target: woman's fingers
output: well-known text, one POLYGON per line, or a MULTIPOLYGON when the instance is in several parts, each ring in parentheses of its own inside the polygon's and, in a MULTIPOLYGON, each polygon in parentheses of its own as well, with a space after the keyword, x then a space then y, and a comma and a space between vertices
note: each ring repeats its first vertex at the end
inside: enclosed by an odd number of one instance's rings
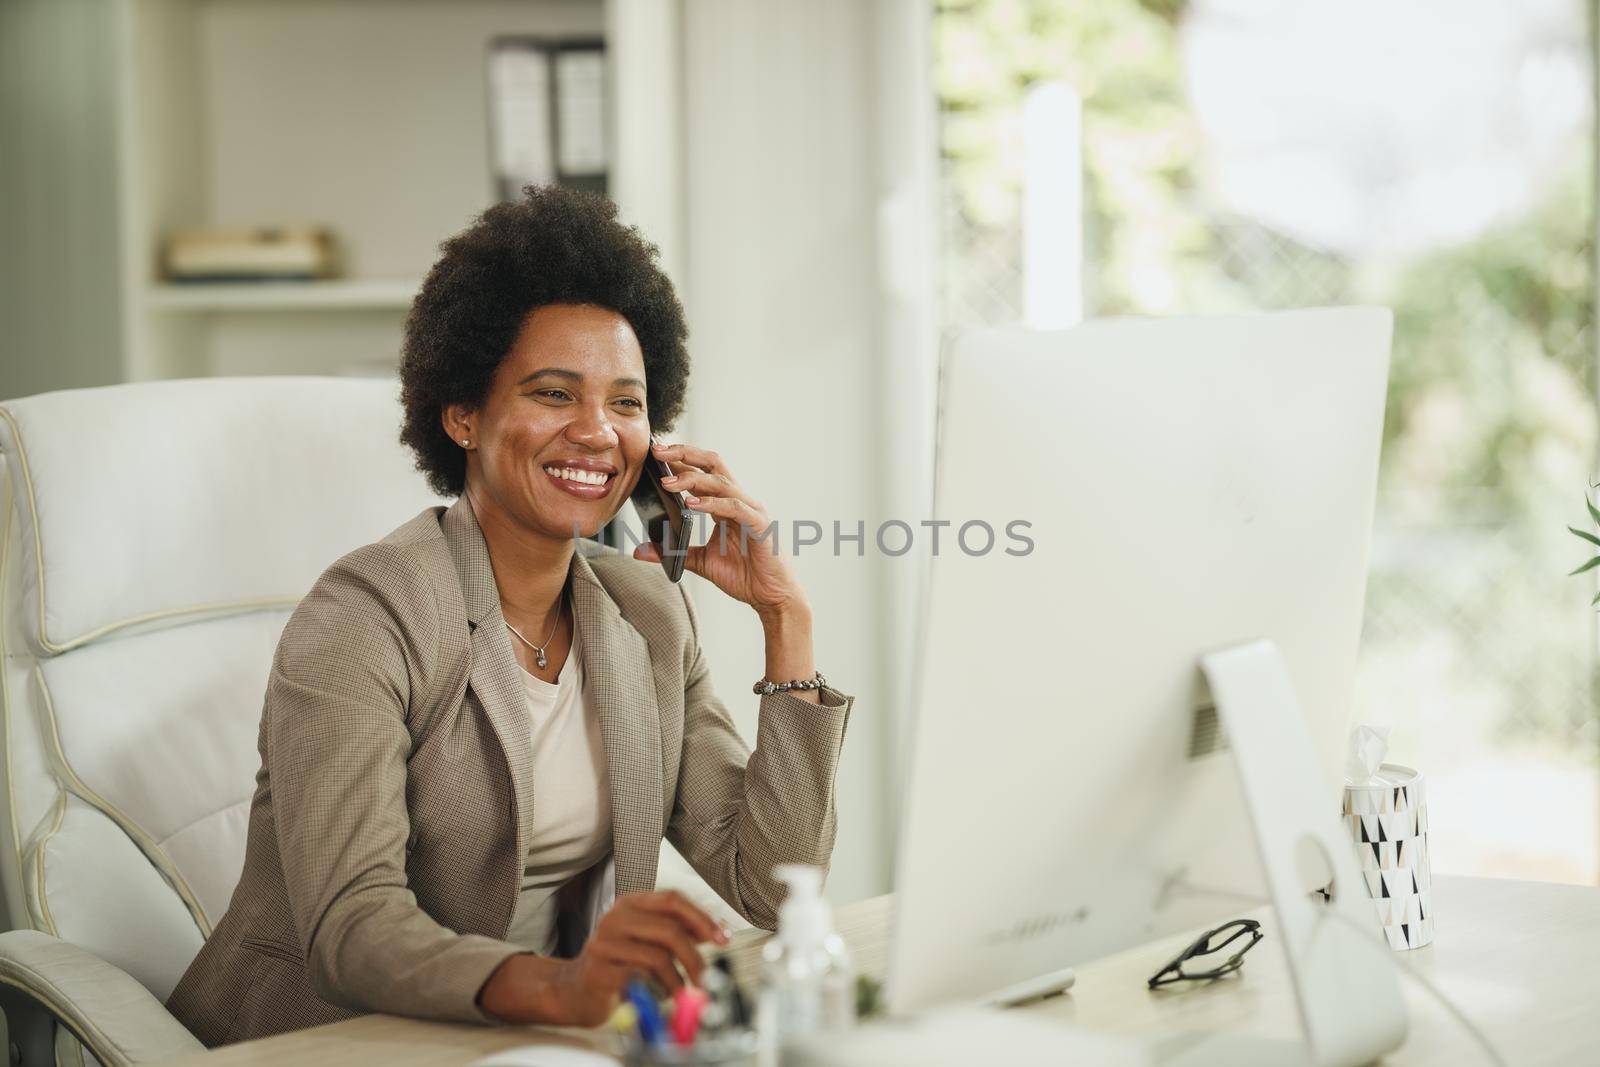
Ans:
POLYGON ((653 979, 666 990, 672 992, 683 986, 684 982, 673 963, 672 954, 664 949, 642 941, 628 939, 617 941, 606 946, 604 957, 608 963, 624 972, 624 985, 629 974, 637 973, 653 979))
POLYGON ((704 471, 690 469, 670 480, 663 480, 664 486, 670 490, 704 496, 727 497, 741 499, 754 504, 735 483, 723 476, 704 471))
POLYGON ((706 491, 718 495, 739 495, 742 491, 730 474, 707 471, 689 464, 679 462, 670 465, 674 473, 669 477, 664 477, 661 482, 666 488, 676 491, 688 490, 690 480, 697 480, 700 487, 706 491))
POLYGON ((721 927, 711 916, 676 890, 664 890, 625 898, 635 902, 635 907, 645 911, 671 916, 681 923, 696 942, 712 941, 724 945, 728 939, 721 927))
POLYGON ((690 445, 678 443, 654 446, 654 454, 672 465, 674 470, 678 470, 678 464, 682 463, 724 476, 731 476, 720 456, 715 452, 690 445))
MULTIPOLYGON (((710 551, 725 551, 723 544, 731 546, 738 543, 737 536, 713 534, 712 538, 705 544, 689 547, 684 550, 684 568, 691 573, 706 577, 705 560, 710 551)), ((632 554, 634 558, 644 562, 657 563, 662 561, 661 549, 655 542, 645 542, 635 548, 632 554)))
POLYGON ((669 993, 683 987, 686 974, 690 982, 698 982, 706 967, 696 945, 707 940, 726 945, 728 936, 710 916, 675 891, 625 895, 601 918, 580 956, 584 971, 583 987, 593 994, 620 994, 631 977, 640 976, 652 980, 669 993))
POLYGON ((758 533, 764 530, 768 523, 765 515, 743 499, 734 497, 705 496, 692 498, 687 502, 690 508, 750 529, 758 533))
POLYGON ((692 982, 698 982, 704 967, 704 962, 696 947, 696 939, 691 937, 682 923, 674 918, 644 914, 633 917, 628 933, 633 939, 668 952, 684 970, 692 982))
POLYGON ((693 981, 698 981, 704 969, 704 962, 696 946, 705 940, 725 944, 728 937, 710 916, 674 891, 624 896, 605 918, 597 931, 592 947, 615 966, 640 970, 654 977, 670 992, 683 984, 678 967, 693 981))
MULTIPOLYGON (((675 444, 656 448, 655 456, 665 461, 674 475, 674 480, 665 480, 668 487, 676 489, 682 488, 676 480, 695 475, 705 475, 718 480, 717 484, 726 485, 725 495, 733 495, 739 491, 736 480, 721 457, 716 452, 687 445, 675 444)), ((705 483, 707 491, 713 491, 710 483, 705 483)))

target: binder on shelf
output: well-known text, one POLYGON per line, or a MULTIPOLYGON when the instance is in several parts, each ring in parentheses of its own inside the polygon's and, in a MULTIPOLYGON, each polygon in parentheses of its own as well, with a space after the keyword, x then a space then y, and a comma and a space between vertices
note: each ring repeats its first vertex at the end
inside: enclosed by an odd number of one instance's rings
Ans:
POLYGON ((503 200, 516 199, 524 185, 558 183, 606 193, 609 164, 609 136, 604 43, 596 38, 554 38, 519 36, 498 36, 490 42, 487 70, 492 166, 497 196, 503 200))

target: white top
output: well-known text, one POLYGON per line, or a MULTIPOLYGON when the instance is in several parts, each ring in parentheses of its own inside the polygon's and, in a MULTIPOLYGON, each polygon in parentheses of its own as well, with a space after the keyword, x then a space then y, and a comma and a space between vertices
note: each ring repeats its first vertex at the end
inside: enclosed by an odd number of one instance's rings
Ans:
POLYGON ((534 834, 524 868, 522 888, 507 940, 548 956, 556 950, 557 892, 572 878, 605 859, 612 850, 611 808, 606 760, 599 720, 583 696, 584 681, 578 634, 575 626, 572 647, 555 683, 546 682, 521 669, 532 741, 534 834))

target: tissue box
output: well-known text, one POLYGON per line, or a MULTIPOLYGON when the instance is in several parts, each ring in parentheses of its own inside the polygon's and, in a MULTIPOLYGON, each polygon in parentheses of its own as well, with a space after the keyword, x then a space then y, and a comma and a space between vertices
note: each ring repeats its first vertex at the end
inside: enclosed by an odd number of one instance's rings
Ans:
POLYGON ((1343 820, 1355 843, 1364 881, 1388 943, 1396 950, 1419 948, 1433 942, 1433 924, 1426 796, 1422 774, 1411 768, 1385 762, 1378 769, 1379 784, 1344 786, 1343 820))

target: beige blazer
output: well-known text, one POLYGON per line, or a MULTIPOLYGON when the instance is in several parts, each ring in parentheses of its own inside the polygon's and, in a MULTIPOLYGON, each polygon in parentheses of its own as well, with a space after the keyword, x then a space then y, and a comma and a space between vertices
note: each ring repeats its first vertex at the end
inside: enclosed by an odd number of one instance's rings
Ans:
MULTIPOLYGON (((478 990, 504 959, 522 949, 505 942, 534 825, 531 745, 520 673, 509 643, 487 547, 470 505, 462 498, 450 507, 430 507, 383 539, 345 555, 324 572, 287 622, 272 663, 259 733, 261 761, 250 815, 244 870, 227 911, 168 1001, 169 1010, 209 1047, 376 1011, 449 1020, 489 1021, 474 1003, 478 990)), ((688 596, 653 564, 612 553, 573 559, 570 585, 590 703, 601 719, 613 810, 613 860, 587 880, 588 915, 564 933, 563 952, 574 952, 612 895, 653 889, 660 843, 665 836, 728 903, 758 926, 772 928, 783 891, 770 874, 778 862, 828 865, 835 834, 835 774, 852 698, 824 689, 821 707, 785 693, 761 698, 756 752, 751 755, 712 688, 688 596)))

